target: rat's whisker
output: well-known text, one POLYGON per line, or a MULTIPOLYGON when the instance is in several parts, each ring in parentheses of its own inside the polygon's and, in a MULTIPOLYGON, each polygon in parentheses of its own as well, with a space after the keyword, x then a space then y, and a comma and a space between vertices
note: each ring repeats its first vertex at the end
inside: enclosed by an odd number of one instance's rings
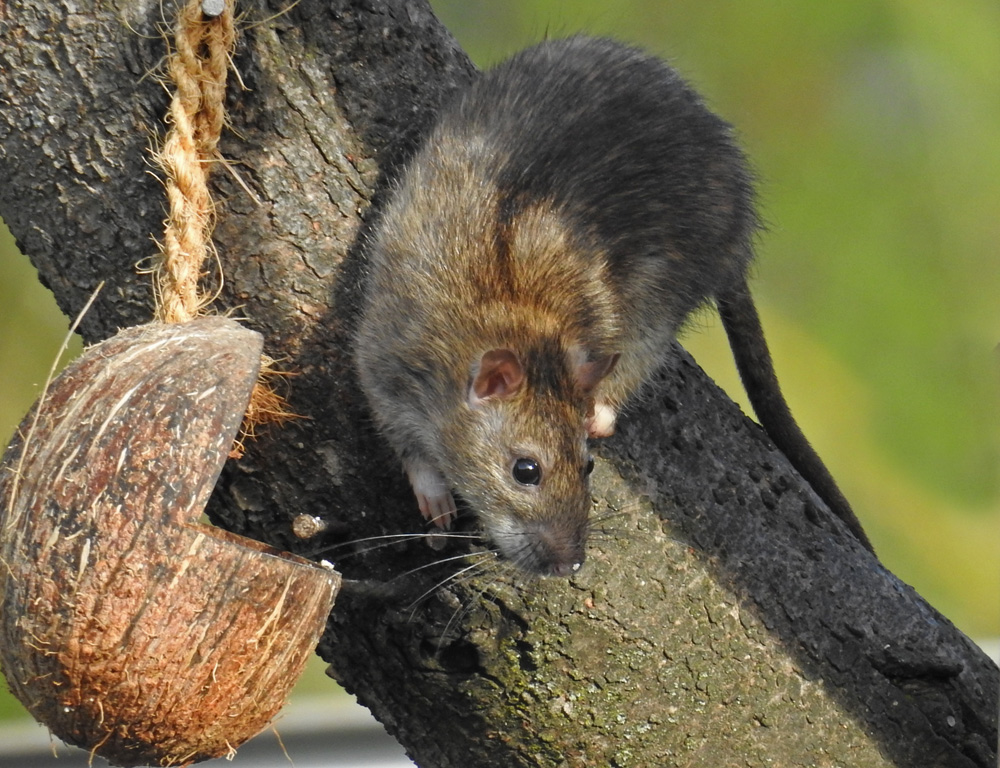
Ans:
MULTIPOLYGON (((427 569, 452 562, 465 560, 471 557, 481 558, 488 553, 467 552, 445 558, 436 559, 431 561, 407 570, 393 577, 388 583, 394 583, 427 569)), ((454 576, 449 576, 442 583, 446 582, 454 576)))
POLYGON ((475 534, 469 534, 449 532, 423 532, 419 533, 390 534, 360 538, 322 547, 310 552, 311 555, 332 555, 341 550, 354 549, 341 556, 337 559, 345 559, 374 552, 388 547, 436 538, 446 538, 450 540, 477 540, 482 537, 475 534), (357 547, 371 542, 377 542, 369 546, 357 547))
MULTIPOLYGON (((486 564, 485 559, 489 557, 491 553, 487 552, 477 553, 479 556, 476 561, 454 573, 450 574, 446 577, 435 584, 413 600, 408 608, 412 611, 425 599, 441 588, 445 585, 469 572, 478 569, 482 569, 486 564)), ((437 562, 445 562, 449 560, 461 559, 456 557, 437 562)), ((425 565, 413 570, 417 571, 429 566, 425 565)))
MULTIPOLYGON (((482 587, 477 590, 474 596, 467 601, 459 605, 447 622, 441 636, 447 637, 451 627, 464 619, 482 599, 484 594, 496 583, 497 579, 489 579, 482 587)), ((484 564, 480 573, 466 574, 456 574, 456 581, 460 583, 466 583, 474 577, 485 576, 502 569, 503 561, 495 560, 484 564)), ((495 595, 492 600, 496 600, 495 595)))
POLYGON ((608 537, 620 535, 629 536, 634 533, 628 525, 606 525, 609 523, 620 523, 627 520, 629 516, 629 512, 625 510, 610 510, 590 518, 588 526, 588 532, 593 536, 601 536, 608 537))

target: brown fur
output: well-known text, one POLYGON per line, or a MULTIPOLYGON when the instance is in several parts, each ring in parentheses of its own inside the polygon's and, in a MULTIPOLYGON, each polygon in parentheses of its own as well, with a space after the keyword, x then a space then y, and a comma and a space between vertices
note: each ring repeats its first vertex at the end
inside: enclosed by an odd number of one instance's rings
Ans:
POLYGON ((372 249, 379 259, 356 346, 362 383, 373 402, 381 428, 407 463, 415 452, 423 455, 483 517, 488 530, 512 556, 530 543, 522 531, 510 531, 509 519, 516 519, 550 539, 547 548, 559 551, 557 559, 581 562, 590 500, 584 473, 588 458, 583 425, 593 393, 578 385, 572 368, 573 356, 611 354, 622 346, 618 299, 607 287, 606 262, 602 252, 577 241, 562 216, 544 203, 534 203, 499 218, 504 196, 474 172, 475 163, 462 156, 469 148, 444 141, 431 145, 407 176, 386 212, 372 249), (514 396, 470 408, 466 390, 483 353, 500 348, 514 349, 524 365, 526 381, 514 396), (534 456, 543 467, 543 483, 534 487, 521 487, 510 478, 510 462, 519 456, 534 456))

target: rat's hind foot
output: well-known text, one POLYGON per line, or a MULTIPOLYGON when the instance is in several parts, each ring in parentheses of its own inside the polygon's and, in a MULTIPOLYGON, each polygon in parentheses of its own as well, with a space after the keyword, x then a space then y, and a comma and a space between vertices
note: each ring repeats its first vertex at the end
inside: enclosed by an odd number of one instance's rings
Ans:
POLYGON ((603 401, 595 400, 585 421, 585 427, 590 438, 600 438, 609 437, 614 434, 617 414, 613 406, 603 401))

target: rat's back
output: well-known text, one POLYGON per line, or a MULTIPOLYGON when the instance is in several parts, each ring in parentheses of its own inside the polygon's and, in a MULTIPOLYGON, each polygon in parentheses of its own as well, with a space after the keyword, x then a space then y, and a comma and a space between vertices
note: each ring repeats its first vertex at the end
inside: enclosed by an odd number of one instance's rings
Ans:
POLYGON ((626 295, 637 288, 657 291, 660 299, 670 298, 671 311, 678 321, 706 298, 742 281, 752 255, 751 242, 757 225, 748 163, 733 140, 730 125, 709 111, 697 94, 664 61, 609 39, 578 37, 545 42, 517 54, 485 74, 444 112, 437 130, 437 142, 479 147, 481 168, 497 186, 505 213, 543 200, 567 216, 581 237, 586 233, 606 253, 616 289, 626 295), (651 272, 657 285, 641 284, 651 272), (662 296, 665 283, 672 295, 662 296))
POLYGON ((705 300, 745 281, 756 224, 749 171, 727 124, 707 109, 699 97, 665 62, 612 40, 575 37, 545 42, 521 52, 482 75, 443 110, 431 134, 405 170, 377 229, 371 253, 374 291, 400 292, 382 312, 405 312, 411 341, 420 341, 419 328, 453 336, 459 354, 493 322, 491 304, 534 307, 559 318, 567 333, 592 334, 592 344, 616 344, 657 365, 684 318, 705 300), (611 325, 618 329, 617 339, 603 339, 611 325))

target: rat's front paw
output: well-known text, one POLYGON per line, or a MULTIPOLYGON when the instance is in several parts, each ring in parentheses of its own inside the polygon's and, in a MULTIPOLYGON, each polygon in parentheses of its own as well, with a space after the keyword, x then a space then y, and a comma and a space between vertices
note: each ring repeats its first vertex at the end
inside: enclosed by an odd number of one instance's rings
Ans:
POLYGON ((424 518, 443 530, 449 529, 457 514, 455 502, 443 476, 429 465, 418 462, 410 462, 406 470, 421 512, 424 518))

